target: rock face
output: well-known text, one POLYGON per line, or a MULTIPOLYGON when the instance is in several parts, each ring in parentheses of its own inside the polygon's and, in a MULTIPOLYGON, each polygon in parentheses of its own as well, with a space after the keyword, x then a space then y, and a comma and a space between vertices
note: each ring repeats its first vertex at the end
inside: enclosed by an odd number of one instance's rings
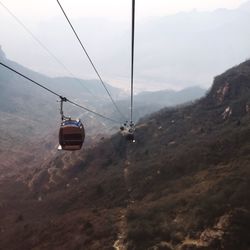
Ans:
POLYGON ((219 87, 220 88, 216 91, 216 95, 214 96, 216 101, 220 104, 223 103, 224 100, 228 97, 230 89, 230 84, 227 82, 225 82, 223 86, 219 87))
POLYGON ((250 62, 248 61, 216 77, 211 91, 204 98, 191 105, 162 110, 140 121, 135 134, 136 143, 129 144, 118 134, 103 140, 96 146, 77 153, 66 153, 44 163, 41 167, 27 173, 20 183, 7 180, 1 184, 0 201, 1 224, 0 249, 110 249, 118 239, 122 225, 123 244, 128 249, 144 250, 148 249, 213 250, 217 249, 236 250, 245 250, 249 248, 250 208, 250 160, 249 156, 250 144, 250 117, 246 108, 250 99, 250 62))
POLYGON ((250 171, 248 158, 250 118, 249 120, 248 108, 250 96, 250 60, 242 64, 229 70, 216 78, 210 92, 202 99, 195 104, 190 106, 169 110, 163 110, 143 121, 144 125, 137 133, 139 147, 134 149, 131 153, 135 162, 131 168, 131 173, 133 196, 140 200, 139 205, 130 207, 128 219, 128 235, 129 241, 128 246, 136 246, 135 249, 145 249, 153 243, 156 250, 161 241, 166 241, 176 249, 247 249, 249 244, 248 238, 249 234, 246 228, 249 223, 248 219, 250 204, 246 199, 250 182, 249 175, 250 171), (144 238, 150 239, 146 244, 144 238))
POLYGON ((249 84, 250 74, 250 62, 249 60, 227 71, 223 74, 215 78, 213 86, 209 94, 207 95, 206 102, 212 105, 219 106, 223 106, 227 105, 224 111, 223 118, 224 119, 228 118, 232 115, 236 117, 243 116, 248 110, 248 105, 249 101, 248 99, 248 95, 250 88, 249 84))

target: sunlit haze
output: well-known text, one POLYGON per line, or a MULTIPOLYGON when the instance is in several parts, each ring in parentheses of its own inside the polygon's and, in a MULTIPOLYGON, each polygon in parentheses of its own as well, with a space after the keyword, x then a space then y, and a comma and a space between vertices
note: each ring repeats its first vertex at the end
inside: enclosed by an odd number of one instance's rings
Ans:
MULTIPOLYGON (((214 10, 220 8, 232 9, 247 1, 243 0, 177 0, 158 0, 154 1, 150 0, 136 0, 137 14, 137 19, 144 19, 153 16, 162 16, 177 13, 183 11, 197 10, 208 11, 214 10)), ((65 0, 60 1, 68 11, 72 17, 76 18, 83 17, 105 18, 110 19, 128 21, 130 16, 130 11, 131 3, 127 0, 83 0, 75 0, 73 1, 65 0)), ((38 20, 61 15, 60 14, 56 1, 46 0, 22 0, 24 1, 11 0, 5 1, 1 1, 14 11, 19 14, 19 17, 38 20)))
MULTIPOLYGON (((207 88, 211 85, 214 76, 224 70, 239 63, 249 57, 248 48, 249 41, 247 41, 240 22, 239 27, 243 32, 234 36, 240 31, 236 26, 227 38, 222 36, 221 28, 235 26, 239 19, 240 12, 232 12, 248 1, 240 0, 159 0, 155 1, 143 0, 136 0, 136 27, 135 50, 135 91, 166 89, 180 89, 190 86, 198 85, 207 88), (212 58, 217 56, 217 65, 215 65, 212 58), (194 35, 206 40, 198 41, 194 35), (242 48, 238 54, 238 47, 242 48), (195 68, 188 68, 193 64, 195 68), (220 41, 213 42, 215 38, 220 41), (233 42, 237 38, 237 43, 233 42)), ((125 0, 76 0, 72 1, 66 0, 60 1, 72 21, 83 42, 105 81, 115 86, 125 89, 129 89, 130 62, 130 43, 131 1, 125 0)), ((56 0, 25 0, 21 1, 13 0, 0 0, 4 5, 19 18, 56 57, 72 71, 75 76, 84 79, 92 79, 96 76, 72 33, 59 8, 56 0)), ((51 76, 64 76, 69 75, 45 50, 17 23, 4 7, 0 5, 0 21, 6 25, 0 25, 1 45, 8 58, 41 73, 51 76)))

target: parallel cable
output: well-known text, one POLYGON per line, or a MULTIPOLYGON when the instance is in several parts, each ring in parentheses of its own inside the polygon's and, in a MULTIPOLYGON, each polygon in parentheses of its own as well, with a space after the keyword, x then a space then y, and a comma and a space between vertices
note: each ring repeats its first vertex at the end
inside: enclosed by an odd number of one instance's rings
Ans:
POLYGON ((66 19, 70 26, 77 39, 80 44, 80 45, 88 59, 92 66, 100 81, 105 89, 113 104, 118 112, 121 116, 122 118, 126 120, 125 116, 124 116, 120 110, 112 97, 111 93, 110 93, 101 77, 98 71, 89 55, 81 40, 78 35, 73 26, 67 15, 62 6, 59 0, 57 0, 57 2, 66 19))
POLYGON ((135 0, 132 0, 132 31, 131 52, 131 108, 131 112, 130 116, 131 120, 131 124, 133 121, 133 98, 134 78, 134 41, 135 19, 135 0))
POLYGON ((10 10, 7 6, 0 1, 0 5, 15 19, 17 23, 22 26, 25 31, 39 44, 52 58, 68 72, 73 78, 76 81, 84 88, 87 92, 95 97, 96 97, 87 87, 83 85, 79 79, 67 68, 65 64, 60 61, 38 38, 32 33, 30 29, 28 29, 26 25, 10 10))
POLYGON ((113 122, 116 123, 120 124, 120 122, 111 118, 107 117, 89 109, 77 103, 66 98, 52 90, 39 83, 38 82, 33 80, 25 75, 12 68, 5 64, 1 62, 0 61, 0 65, 22 77, 40 87, 54 95, 60 98, 65 100, 73 105, 74 105, 87 111, 95 115, 105 119, 113 122))

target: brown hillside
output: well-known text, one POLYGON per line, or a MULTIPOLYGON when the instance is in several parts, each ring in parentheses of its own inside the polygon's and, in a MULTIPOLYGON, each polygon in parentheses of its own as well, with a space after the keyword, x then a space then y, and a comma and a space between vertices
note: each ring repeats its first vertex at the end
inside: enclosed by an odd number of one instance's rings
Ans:
POLYGON ((250 249, 250 204, 249 199, 250 191, 250 111, 249 107, 250 93, 250 60, 215 78, 214 84, 207 96, 192 105, 162 110, 155 114, 140 121, 137 126, 135 144, 128 143, 118 134, 109 139, 102 140, 98 146, 79 153, 64 153, 49 161, 21 178, 23 183, 6 180, 1 185, 0 199, 2 203, 0 207, 1 219, 0 249, 113 249, 113 244, 118 249, 140 250, 151 249, 210 249, 243 250, 250 249))

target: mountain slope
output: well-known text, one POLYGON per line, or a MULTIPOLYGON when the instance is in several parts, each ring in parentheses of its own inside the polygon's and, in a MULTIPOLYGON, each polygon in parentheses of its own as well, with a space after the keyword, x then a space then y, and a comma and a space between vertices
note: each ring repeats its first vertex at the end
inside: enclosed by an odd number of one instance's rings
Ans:
MULTIPOLYGON (((0 181, 11 177, 15 179, 19 174, 23 175, 29 169, 33 169, 40 166, 47 161, 62 154, 57 151, 58 139, 58 133, 60 122, 59 103, 56 97, 32 84, 26 80, 0 66, 0 166, 0 181)), ((113 110, 113 106, 109 105, 105 114, 103 111, 103 105, 108 105, 110 101, 98 80, 90 80, 86 81, 67 77, 51 78, 38 73, 24 67, 19 64, 8 59, 0 47, 0 61, 22 73, 34 80, 82 105, 95 111, 109 116, 113 110)), ((115 126, 108 121, 95 117, 91 114, 66 103, 64 106, 65 115, 81 118, 84 122, 85 128, 88 134, 85 141, 85 148, 98 142, 104 135, 108 136, 114 131, 118 130, 119 124, 115 126)), ((107 84, 107 87, 114 97, 120 98, 126 94, 121 90, 107 84)), ((118 117, 117 112, 113 117, 118 117)))
MULTIPOLYGON (((172 107, 178 105, 184 105, 190 102, 192 102, 204 96, 206 91, 206 90, 199 87, 190 87, 178 91, 170 90, 166 90, 151 92, 143 92, 139 93, 134 96, 134 105, 133 118, 136 123, 140 118, 149 115, 165 107, 172 107)), ((130 97, 122 100, 117 101, 117 103, 125 115, 129 112, 128 107, 130 107, 130 97)), ((110 111, 110 106, 106 108, 110 111)))
POLYGON ((56 157, 56 159, 45 162, 43 166, 20 176, 21 183, 8 180, 1 184, 0 200, 4 203, 0 207, 2 232, 0 236, 0 247, 6 249, 111 249, 114 244, 137 250, 154 249, 210 249, 244 250, 249 248, 250 204, 249 200, 250 180, 250 159, 249 155, 250 117, 249 108, 250 86, 250 60, 216 77, 211 91, 204 98, 189 106, 162 110, 139 122, 136 131, 136 143, 130 145, 119 135, 115 135, 111 138, 102 140, 99 145, 83 152, 75 152, 56 157))
MULTIPOLYGON (((1 151, 0 156, 1 161, 0 170, 5 176, 8 169, 12 174, 18 169, 23 169, 23 167, 33 167, 39 165, 51 156, 57 154, 57 145, 58 127, 60 123, 59 104, 57 98, 20 77, 0 66, 0 140, 1 151)), ((8 65, 49 88, 84 106, 109 117, 120 120, 120 116, 112 104, 100 82, 96 80, 84 80, 67 77, 63 77, 51 78, 28 69, 15 62, 8 60, 0 47, 0 61, 8 65)), ((81 118, 84 122, 87 134, 85 145, 90 145, 99 141, 104 135, 108 136, 119 129, 119 125, 112 124, 108 121, 104 120, 66 103, 64 107, 66 115, 81 118)), ((143 115, 151 113, 170 103, 174 104, 176 102, 180 103, 186 100, 183 96, 178 97, 178 93, 171 92, 168 98, 163 98, 160 104, 153 99, 150 103, 150 108, 143 104, 138 105, 136 112, 135 119, 139 119, 143 115), (175 102, 170 101, 176 95, 175 102)), ((128 96, 125 91, 106 84, 107 87, 115 100, 119 100, 128 96)), ((128 113, 129 102, 117 101, 123 112, 128 113)), ((201 97, 202 91, 194 93, 193 98, 201 97)), ((151 93, 147 98, 149 99, 155 93, 151 93)))

